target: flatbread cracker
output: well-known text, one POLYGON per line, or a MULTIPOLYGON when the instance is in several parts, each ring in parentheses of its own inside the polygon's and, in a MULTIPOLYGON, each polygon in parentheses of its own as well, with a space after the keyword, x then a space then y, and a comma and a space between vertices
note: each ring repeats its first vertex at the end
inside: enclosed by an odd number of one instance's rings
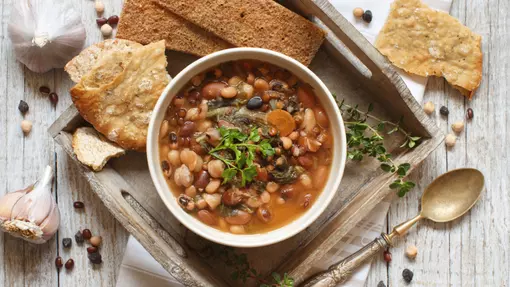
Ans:
POLYGON ((89 72, 102 57, 110 52, 117 51, 123 51, 128 52, 141 47, 142 45, 133 41, 118 39, 109 39, 93 45, 92 45, 85 49, 67 63, 64 69, 69 75, 72 80, 76 83, 80 82, 82 76, 89 72))
POLYGON ((70 90, 72 99, 80 114, 100 132, 110 140, 118 144, 125 149, 141 151, 145 151, 147 131, 152 111, 159 97, 169 81, 169 76, 166 69, 167 63, 165 55, 165 41, 159 41, 132 51, 129 62, 124 62, 125 51, 116 51, 108 54, 101 58, 91 71, 82 77, 80 82, 70 90), (107 71, 116 71, 113 74, 107 71), (101 82, 100 86, 96 82, 101 82))
POLYGON ((294 58, 305 65, 309 65, 320 47, 325 37, 325 32, 306 19, 271 0, 220 0, 170 0, 152 0, 157 4, 212 33, 232 44, 239 47, 260 47, 280 52, 294 58))
POLYGON ((221 50, 233 47, 233 46, 215 35, 206 31, 163 8, 151 2, 153 0, 126 0, 123 6, 119 24, 118 23, 116 38, 128 39, 143 44, 147 44, 161 40, 165 40, 167 49, 202 56, 221 50))
POLYGON ((101 171, 109 159, 114 157, 118 157, 125 154, 125 150, 113 143, 109 141, 100 134, 93 128, 89 127, 80 127, 74 132, 72 142, 73 151, 80 162, 90 167, 95 171, 101 171))
POLYGON ((482 64, 481 37, 462 24, 458 20, 446 13, 434 10, 430 8, 419 0, 396 0, 392 3, 390 13, 385 24, 379 34, 375 44, 376 48, 396 66, 410 73, 425 76, 433 76, 443 77, 454 87, 470 99, 480 84, 482 76, 482 64))

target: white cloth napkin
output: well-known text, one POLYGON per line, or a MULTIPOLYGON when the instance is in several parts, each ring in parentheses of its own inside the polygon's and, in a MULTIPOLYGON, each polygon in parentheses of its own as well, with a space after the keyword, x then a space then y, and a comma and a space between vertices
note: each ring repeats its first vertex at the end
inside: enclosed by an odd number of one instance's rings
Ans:
MULTIPOLYGON (((128 241, 126 250, 118 277, 117 286, 122 287, 155 286, 168 287, 182 286, 154 260, 150 254, 131 236, 128 241)), ((391 202, 383 201, 376 206, 371 214, 360 222, 329 252, 322 261, 311 268, 310 274, 323 270, 354 252, 371 241, 380 234, 384 226, 384 221, 391 202)), ((336 9, 360 31, 370 42, 374 43, 377 36, 384 23, 389 11, 392 0, 330 0, 336 9), (352 12, 355 7, 360 7, 366 10, 371 10, 373 17, 372 23, 368 24, 353 16, 352 12)), ((399 71, 404 81, 417 101, 421 103, 427 82, 427 78, 412 75, 399 71)), ((357 287, 364 286, 370 267, 370 262, 356 271, 349 281, 345 282, 342 286, 357 287)), ((421 0, 434 9, 449 12, 453 0, 421 0)))

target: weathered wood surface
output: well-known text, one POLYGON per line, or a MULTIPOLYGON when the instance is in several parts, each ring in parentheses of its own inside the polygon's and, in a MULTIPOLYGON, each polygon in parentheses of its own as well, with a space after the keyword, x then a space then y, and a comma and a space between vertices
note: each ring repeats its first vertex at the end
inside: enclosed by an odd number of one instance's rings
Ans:
POLYGON ((510 1, 454 0, 450 14, 482 36, 483 64, 483 80, 472 101, 468 101, 441 79, 429 79, 424 101, 432 101, 436 104, 436 114, 432 117, 443 132, 448 133, 453 122, 464 119, 466 108, 473 108, 475 115, 474 119, 467 123, 465 131, 458 137, 456 146, 448 150, 444 147, 438 148, 411 177, 418 183, 418 188, 403 200, 395 200, 390 209, 388 217, 388 229, 397 224, 415 215, 419 209, 419 199, 425 186, 443 172, 460 167, 474 167, 480 169, 486 177, 486 192, 473 210, 460 219, 448 224, 438 224, 424 221, 409 232, 407 236, 392 249, 393 261, 388 265, 379 259, 374 263, 366 287, 376 286, 381 279, 388 286, 405 286, 401 275, 404 268, 410 268, 414 273, 413 286, 510 286, 510 203, 509 199, 510 157, 510 119, 508 109, 510 102, 510 24, 510 1), (418 247, 418 256, 414 262, 409 261, 404 255, 405 246, 412 243, 418 247), (439 115, 437 110, 442 104, 450 109, 448 120, 439 115))
MULTIPOLYGON (((451 112, 448 122, 437 115, 433 118, 446 134, 452 121, 462 118, 467 107, 475 109, 475 119, 461 136, 456 147, 450 151, 440 148, 412 175, 420 186, 405 199, 395 202, 388 217, 389 227, 415 214, 418 209, 418 199, 424 186, 439 174, 454 167, 469 166, 480 168, 487 177, 487 194, 470 214, 452 224, 421 224, 393 251, 393 263, 388 267, 379 260, 374 264, 367 286, 376 286, 381 279, 392 286, 402 286, 401 271, 407 267, 415 272, 414 286, 508 286, 510 282, 510 235, 507 227, 510 223, 510 210, 507 188, 510 174, 508 164, 510 124, 505 107, 508 106, 510 63, 508 49, 510 42, 509 1, 477 1, 455 0, 452 14, 484 36, 484 81, 473 102, 467 102, 441 80, 430 80, 425 100, 432 100, 438 106, 447 104, 451 112), (408 242, 418 246, 420 254, 415 263, 409 263, 403 256, 403 248, 408 242)), ((58 239, 72 236, 78 229, 86 227, 102 235, 105 242, 102 252, 105 262, 100 269, 94 269, 87 261, 84 250, 74 246, 70 252, 64 251, 55 238, 45 245, 34 246, 0 233, 0 286, 113 286, 128 234, 91 191, 89 186, 65 152, 54 144, 46 130, 70 103, 67 91, 71 84, 62 70, 57 70, 41 75, 33 74, 15 60, 6 31, 11 1, 5 0, 0 7, 2 20, 0 58, 0 86, 2 103, 0 107, 0 194, 23 187, 35 179, 42 165, 51 164, 57 169, 56 192, 62 214, 62 223, 58 239), (17 109, 20 98, 26 100, 31 108, 26 117, 35 122, 32 134, 24 138, 18 126, 22 118, 17 109), (73 272, 56 272, 52 263, 58 252, 65 259, 71 256, 77 261, 73 272), (47 99, 36 91, 44 83, 59 93, 60 101, 56 109, 52 108, 47 99), (71 207, 74 200, 83 200, 87 207, 84 212, 76 213, 71 207)), ((101 37, 94 22, 96 17, 92 1, 65 0, 73 1, 74 7, 81 12, 88 34, 87 44, 98 41, 101 37)), ((107 15, 119 14, 121 5, 121 0, 105 0, 107 15)))

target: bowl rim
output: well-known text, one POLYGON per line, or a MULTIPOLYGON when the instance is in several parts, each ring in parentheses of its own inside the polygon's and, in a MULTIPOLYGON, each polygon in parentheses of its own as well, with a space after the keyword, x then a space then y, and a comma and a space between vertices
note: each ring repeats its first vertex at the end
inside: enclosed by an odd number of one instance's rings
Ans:
MULTIPOLYGON (((305 66, 296 60, 283 54, 268 49, 243 47, 223 50, 205 56, 191 63, 176 75, 164 89, 154 108, 149 125, 147 137, 147 157, 150 174, 159 196, 169 211, 188 229, 208 240, 224 245, 236 247, 257 247, 271 245, 292 237, 305 229, 323 213, 337 193, 345 168, 347 149, 345 130, 343 119, 334 97, 318 76, 305 66), (169 94, 170 90, 174 89, 178 91, 195 75, 218 64, 243 59, 251 59, 269 63, 278 66, 282 66, 271 62, 271 60, 283 62, 298 69, 300 73, 305 74, 314 82, 313 86, 320 88, 321 93, 316 93, 320 100, 323 107, 330 104, 335 114, 334 122, 328 113, 331 124, 337 124, 338 134, 333 133, 335 145, 340 145, 333 155, 333 160, 326 184, 310 209, 295 219, 276 229, 263 233, 239 235, 225 232, 209 226, 188 214, 177 205, 174 194, 168 185, 163 175, 159 161, 159 131, 163 116, 161 114, 167 107, 174 95, 169 94), (333 190, 327 191, 326 187, 332 182, 333 190), (318 200, 325 196, 324 201, 319 205, 318 200), (332 171, 336 161, 339 168, 332 171), (167 194, 173 198, 173 205, 170 201, 167 194), (229 58, 218 61, 224 57, 229 58), (181 86, 176 87, 180 82, 181 86)), ((313 84, 307 80, 307 84, 313 84)))

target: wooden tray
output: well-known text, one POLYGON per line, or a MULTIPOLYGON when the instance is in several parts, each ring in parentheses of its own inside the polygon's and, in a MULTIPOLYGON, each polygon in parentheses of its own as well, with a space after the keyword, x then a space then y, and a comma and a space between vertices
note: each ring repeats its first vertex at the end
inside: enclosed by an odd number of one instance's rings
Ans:
MULTIPOLYGON (((303 232, 283 242, 271 246, 249 249, 235 249, 222 247, 199 237, 186 229, 174 218, 161 201, 151 181, 147 166, 145 153, 132 153, 111 161, 102 172, 94 172, 77 161, 71 146, 72 133, 76 128, 87 124, 81 117, 73 105, 49 128, 50 133, 58 143, 80 167, 80 171, 87 179, 95 192, 121 224, 133 235, 170 274, 186 286, 249 286, 249 281, 245 284, 231 278, 232 268, 226 265, 225 254, 245 254, 252 267, 264 275, 269 275, 273 271, 288 273, 299 283, 310 268, 319 260, 360 220, 365 217, 376 204, 392 192, 387 186, 396 177, 380 171, 378 162, 371 160, 347 164, 338 195, 319 219, 303 232)), ((437 128, 424 113, 390 63, 345 19, 325 0, 292 0, 292 9, 306 16, 315 15, 314 21, 329 32, 326 40, 310 67, 337 97, 366 108, 370 102, 374 104, 374 115, 396 121, 403 115, 405 128, 413 134, 424 138, 414 150, 401 150, 397 147, 403 140, 396 135, 390 137, 387 142, 396 162, 409 162, 413 170, 443 139, 437 128)), ((173 76, 196 58, 173 52, 168 52, 169 72, 173 76)))

